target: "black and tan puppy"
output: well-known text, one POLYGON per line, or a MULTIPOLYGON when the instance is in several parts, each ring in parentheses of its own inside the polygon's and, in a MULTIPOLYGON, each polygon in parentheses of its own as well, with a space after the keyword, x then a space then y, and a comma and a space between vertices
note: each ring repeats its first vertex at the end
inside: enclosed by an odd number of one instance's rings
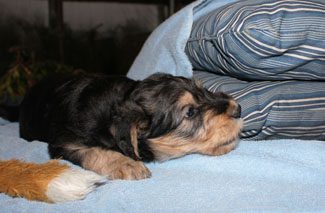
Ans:
POLYGON ((21 137, 30 141, 35 140, 46 141, 49 145, 49 152, 52 158, 63 158, 85 168, 106 176, 110 179, 140 179, 150 177, 150 172, 141 161, 162 161, 186 155, 192 153, 198 153, 210 155, 222 155, 235 148, 242 123, 240 116, 240 106, 228 95, 221 93, 214 94, 206 90, 190 79, 163 74, 155 74, 142 81, 135 81, 122 77, 109 77, 101 75, 85 75, 44 81, 35 86, 26 96, 21 105, 20 118, 20 131, 21 137))

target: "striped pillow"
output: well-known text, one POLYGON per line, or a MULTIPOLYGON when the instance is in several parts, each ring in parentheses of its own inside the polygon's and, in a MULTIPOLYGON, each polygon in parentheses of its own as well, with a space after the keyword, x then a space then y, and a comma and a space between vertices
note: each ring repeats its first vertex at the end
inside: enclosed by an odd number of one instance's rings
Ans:
POLYGON ((325 80, 325 0, 242 0, 216 9, 194 21, 192 31, 186 47, 186 52, 195 70, 203 70, 248 80, 285 80, 289 79, 308 80, 325 80))
POLYGON ((213 73, 194 71, 194 78, 199 79, 211 92, 222 91, 230 94, 242 105, 242 117, 244 121, 244 128, 241 135, 243 139, 257 140, 268 139, 288 138, 311 139, 325 140, 325 82, 311 81, 252 81, 248 82, 227 76, 218 75, 213 73))

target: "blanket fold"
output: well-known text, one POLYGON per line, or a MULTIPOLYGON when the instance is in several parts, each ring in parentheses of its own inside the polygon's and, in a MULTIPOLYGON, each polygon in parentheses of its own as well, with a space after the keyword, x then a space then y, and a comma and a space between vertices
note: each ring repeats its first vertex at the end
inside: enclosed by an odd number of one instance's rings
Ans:
POLYGON ((184 52, 187 41, 190 35, 194 18, 197 18, 215 8, 234 1, 236 0, 220 0, 216 1, 210 0, 198 0, 188 5, 161 24, 149 37, 142 48, 142 49, 132 65, 127 75, 130 78, 137 80, 141 80, 150 75, 159 72, 167 73, 180 76, 192 77, 192 66, 185 52, 184 52), (194 15, 193 11, 194 7, 196 11, 194 15))

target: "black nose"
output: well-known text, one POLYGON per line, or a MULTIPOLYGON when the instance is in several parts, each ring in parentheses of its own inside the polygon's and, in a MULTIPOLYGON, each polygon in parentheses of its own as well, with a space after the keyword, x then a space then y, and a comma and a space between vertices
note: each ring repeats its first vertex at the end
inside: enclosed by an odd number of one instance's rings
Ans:
POLYGON ((232 117, 237 119, 241 117, 241 105, 240 107, 239 103, 234 111, 233 115, 232 116, 232 117))

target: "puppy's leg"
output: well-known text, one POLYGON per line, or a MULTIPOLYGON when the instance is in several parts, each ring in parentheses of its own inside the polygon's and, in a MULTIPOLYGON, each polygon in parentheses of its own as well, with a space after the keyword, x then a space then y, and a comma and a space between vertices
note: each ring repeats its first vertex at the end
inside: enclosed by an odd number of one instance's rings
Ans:
POLYGON ((92 170, 100 174, 105 175, 110 179, 126 179, 130 180, 137 179, 135 180, 147 178, 151 176, 150 172, 141 161, 136 161, 117 152, 109 150, 104 150, 100 148, 95 147, 87 150, 83 158, 82 162, 82 166, 87 169, 92 170))
POLYGON ((135 180, 147 178, 151 176, 150 172, 141 161, 136 161, 120 153, 110 150, 106 150, 99 147, 87 147, 83 145, 71 144, 67 144, 59 148, 62 151, 64 159, 69 160, 73 162, 78 164, 84 168, 105 176, 110 179, 120 179, 135 180))

